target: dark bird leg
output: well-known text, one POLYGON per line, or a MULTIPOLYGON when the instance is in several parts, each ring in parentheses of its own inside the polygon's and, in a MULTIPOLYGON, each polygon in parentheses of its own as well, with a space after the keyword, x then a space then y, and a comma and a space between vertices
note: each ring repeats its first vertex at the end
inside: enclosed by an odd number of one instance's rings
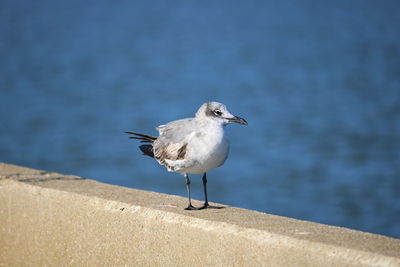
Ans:
POLYGON ((205 197, 205 201, 202 207, 198 208, 201 209, 203 209, 211 206, 209 204, 208 202, 207 189, 207 185, 206 187, 207 182, 206 173, 204 173, 202 178, 204 193, 205 197))
POLYGON ((205 202, 204 202, 203 206, 197 209, 204 209, 208 208, 217 209, 221 209, 225 207, 221 206, 213 206, 209 205, 208 201, 207 190, 207 185, 206 187, 207 182, 206 173, 204 173, 203 176, 202 180, 203 182, 203 186, 205 198, 205 202))
POLYGON ((190 180, 188 174, 185 174, 185 178, 186 186, 188 197, 189 203, 187 207, 186 206, 185 210, 198 210, 199 208, 194 207, 191 203, 190 185, 190 180))
POLYGON ((191 203, 190 184, 190 180, 188 175, 186 173, 185 175, 186 185, 189 203, 185 210, 199 210, 208 208, 217 209, 221 209, 225 207, 219 206, 213 206, 209 205, 208 200, 207 192, 207 188, 206 186, 207 182, 206 173, 204 173, 203 176, 202 180, 203 182, 203 186, 205 198, 205 202, 204 202, 203 206, 199 207, 194 207, 191 203))

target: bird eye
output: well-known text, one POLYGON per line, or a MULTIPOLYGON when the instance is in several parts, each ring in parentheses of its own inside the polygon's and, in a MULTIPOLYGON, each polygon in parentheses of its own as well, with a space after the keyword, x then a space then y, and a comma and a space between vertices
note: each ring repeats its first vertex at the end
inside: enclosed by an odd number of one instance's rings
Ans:
POLYGON ((217 116, 221 116, 222 114, 222 112, 220 110, 216 109, 215 111, 214 109, 214 114, 217 116))

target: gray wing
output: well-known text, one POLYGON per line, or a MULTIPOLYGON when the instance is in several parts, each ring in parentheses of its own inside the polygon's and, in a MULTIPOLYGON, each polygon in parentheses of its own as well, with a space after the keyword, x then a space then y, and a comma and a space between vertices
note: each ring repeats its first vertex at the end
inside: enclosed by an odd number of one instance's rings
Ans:
POLYGON ((195 126, 195 122, 192 117, 187 119, 184 119, 173 121, 164 125, 161 125, 157 127, 158 132, 159 130, 160 136, 156 139, 162 142, 173 143, 178 143, 184 141, 187 137, 189 135, 196 129, 195 126))
POLYGON ((166 166, 170 170, 175 170, 174 164, 170 161, 184 161, 187 147, 189 140, 193 137, 195 128, 195 123, 192 118, 185 119, 174 121, 160 126, 156 129, 160 132, 160 136, 154 141, 153 146, 154 154, 156 159, 162 164, 166 166))

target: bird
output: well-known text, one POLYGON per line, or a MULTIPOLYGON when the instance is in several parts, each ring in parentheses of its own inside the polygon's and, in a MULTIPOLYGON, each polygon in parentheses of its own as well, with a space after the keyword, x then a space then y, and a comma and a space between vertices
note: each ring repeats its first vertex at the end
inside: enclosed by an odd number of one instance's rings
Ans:
POLYGON ((208 204, 207 187, 207 172, 224 164, 229 154, 229 142, 225 136, 224 131, 225 126, 230 123, 236 123, 244 125, 248 124, 246 120, 240 117, 231 114, 223 103, 216 102, 205 102, 198 110, 193 118, 187 118, 173 121, 156 127, 159 133, 158 137, 130 131, 124 132, 131 135, 129 138, 138 140, 142 143, 139 147, 143 154, 152 157, 160 164, 166 167, 169 172, 176 172, 184 175, 188 200, 188 205, 184 210, 200 210, 214 207, 208 204), (203 174, 202 179, 204 194, 204 204, 200 207, 194 207, 191 202, 190 183, 189 174, 203 174))

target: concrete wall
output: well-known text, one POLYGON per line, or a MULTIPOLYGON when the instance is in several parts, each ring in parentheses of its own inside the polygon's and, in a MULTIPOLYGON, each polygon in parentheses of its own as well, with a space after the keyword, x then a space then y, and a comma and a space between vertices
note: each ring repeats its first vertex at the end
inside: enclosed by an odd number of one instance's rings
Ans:
POLYGON ((171 266, 204 266, 208 265, 231 266, 400 266, 400 240, 378 235, 287 218, 228 206, 223 209, 210 209, 199 211, 185 211, 186 199, 176 196, 156 193, 109 185, 78 177, 36 170, 0 163, 0 266, 46 266, 116 266, 129 265, 152 266, 156 265, 171 266))

